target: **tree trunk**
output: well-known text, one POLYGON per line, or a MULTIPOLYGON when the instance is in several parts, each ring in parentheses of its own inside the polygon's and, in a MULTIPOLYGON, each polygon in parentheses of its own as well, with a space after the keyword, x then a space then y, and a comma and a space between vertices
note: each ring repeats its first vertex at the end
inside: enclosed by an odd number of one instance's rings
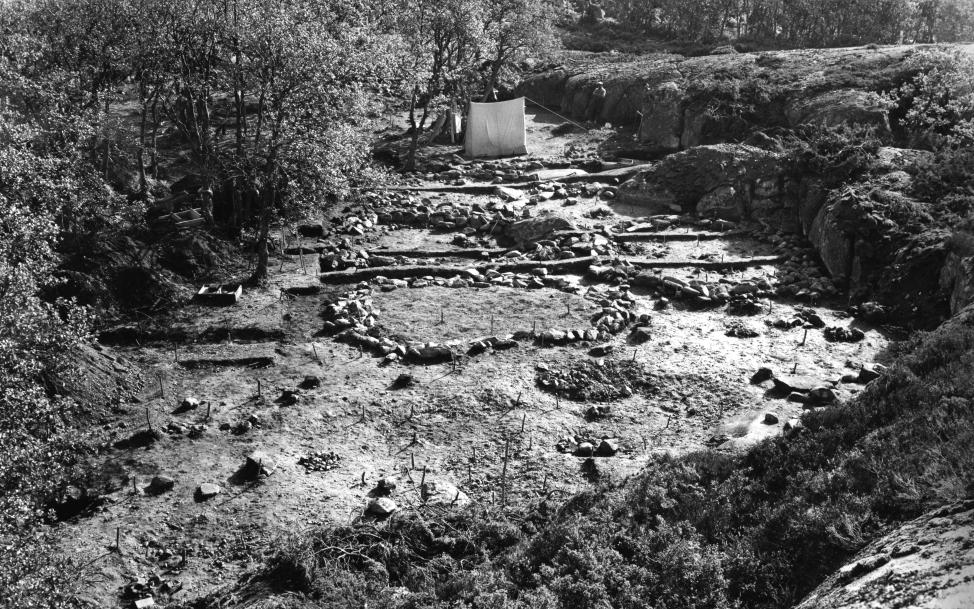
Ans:
POLYGON ((110 109, 110 97, 106 91, 105 99, 104 118, 104 140, 103 163, 102 169, 103 179, 108 179, 109 166, 110 162, 110 140, 108 130, 108 117, 110 109))
POLYGON ((148 187, 145 168, 145 154, 148 111, 147 100, 143 92, 141 96, 141 110, 139 140, 139 147, 137 156, 139 180, 139 195, 142 200, 146 199, 148 195, 148 187))
POLYGON ((411 138, 406 160, 404 166, 404 171, 414 171, 416 164, 416 155, 418 148, 420 132, 422 127, 421 123, 417 123, 415 113, 418 91, 418 87, 414 87, 412 94, 410 106, 409 120, 411 129, 411 138))
POLYGON ((152 147, 151 154, 151 168, 154 179, 158 179, 158 147, 157 142, 159 122, 158 107, 158 92, 153 100, 152 107, 152 128, 151 143, 152 147))
POLYGON ((271 211, 273 208, 274 189, 266 185, 264 191, 260 197, 261 202, 257 246, 257 262, 255 270, 251 277, 251 283, 261 283, 265 282, 268 276, 269 253, 268 246, 271 211))

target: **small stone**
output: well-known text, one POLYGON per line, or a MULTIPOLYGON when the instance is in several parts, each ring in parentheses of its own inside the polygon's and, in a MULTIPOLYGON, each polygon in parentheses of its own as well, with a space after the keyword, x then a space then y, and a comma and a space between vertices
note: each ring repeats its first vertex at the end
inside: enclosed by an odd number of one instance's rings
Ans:
POLYGON ((750 381, 751 384, 759 384, 766 381, 771 379, 774 375, 771 368, 765 367, 761 367, 751 376, 750 381))
POLYGON ((805 403, 807 400, 807 395, 797 392, 792 392, 788 394, 786 399, 791 402, 801 403, 805 403))
POLYGON ((284 406, 288 406, 293 405, 298 402, 299 396, 299 390, 283 390, 281 396, 276 400, 280 405, 284 406))
POLYGON ((387 517, 396 511, 398 508, 397 504, 391 499, 387 497, 378 497, 369 502, 366 512, 381 518, 387 517))
POLYGON ((180 411, 186 411, 195 409, 200 406, 200 402, 197 398, 193 397, 184 397, 181 401, 179 407, 180 411))
POLYGON ((140 599, 134 601, 133 605, 135 609, 147 609, 155 606, 154 598, 152 596, 140 599))
POLYGON ((276 462, 269 456, 261 451, 253 451, 247 455, 244 467, 244 472, 247 477, 251 479, 255 479, 261 476, 268 476, 272 474, 276 468, 276 462))
POLYGON ((392 477, 386 477, 381 479, 380 479, 377 485, 377 489, 385 493, 385 494, 389 494, 396 490, 397 486, 397 480, 392 477))
POLYGON ((303 381, 298 385, 302 389, 314 389, 320 387, 321 381, 317 376, 309 375, 304 377, 303 381))
POLYGON ((600 457, 612 457, 619 451, 619 447, 617 441, 613 439, 603 439, 599 444, 595 454, 600 457))
POLYGON ((878 378, 887 371, 887 368, 881 364, 863 364, 858 375, 857 380, 858 383, 866 384, 878 378))
POLYGON ((589 355, 595 357, 604 357, 610 354, 614 349, 613 345, 609 344, 602 344, 604 345, 593 346, 589 351, 589 355))
POLYGON ((393 383, 392 388, 398 389, 410 387, 415 384, 415 380, 412 375, 407 373, 403 373, 398 376, 393 383))
POLYGON ((830 404, 836 401, 837 398, 833 390, 827 387, 821 386, 809 391, 807 403, 817 405, 823 405, 830 404))
POLYGON ((222 492, 222 488, 216 484, 210 483, 203 483, 196 489, 196 499, 199 501, 205 501, 214 497, 222 492))
POLYGON ((650 340, 652 336, 650 328, 645 327, 642 326, 634 328, 634 329, 631 335, 631 339, 634 344, 642 344, 650 340))
POLYGON ((769 412, 764 415, 763 422, 768 425, 776 425, 779 421, 778 416, 774 413, 769 412))
POLYGON ((574 455, 578 457, 589 457, 593 455, 594 451, 594 447, 591 443, 587 442, 581 442, 577 447, 575 451, 574 455))
POLYGON ((153 476, 148 486, 145 489, 145 493, 153 495, 159 495, 172 490, 175 484, 175 480, 168 476, 163 475, 153 476))

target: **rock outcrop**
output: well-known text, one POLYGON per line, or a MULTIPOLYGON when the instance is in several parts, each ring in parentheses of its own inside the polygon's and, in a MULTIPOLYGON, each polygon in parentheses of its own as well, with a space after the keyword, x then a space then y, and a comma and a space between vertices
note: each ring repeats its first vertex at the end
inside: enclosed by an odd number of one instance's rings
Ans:
POLYGON ((804 123, 828 124, 857 123, 871 125, 880 132, 889 132, 888 108, 879 93, 890 90, 911 77, 908 58, 923 50, 924 46, 893 46, 873 48, 808 49, 713 55, 689 58, 671 54, 646 55, 624 62, 609 62, 597 55, 572 65, 527 77, 515 92, 578 118, 583 118, 596 82, 603 81, 607 92, 599 119, 616 124, 639 125, 637 138, 647 154, 664 154, 700 145, 742 139, 755 129, 793 126, 804 123))
POLYGON ((858 181, 831 189, 823 177, 803 175, 791 171, 783 153, 744 144, 718 144, 694 147, 663 158, 618 187, 618 198, 624 203, 645 207, 647 213, 682 213, 707 218, 757 221, 782 232, 802 235, 812 244, 836 285, 848 289, 853 297, 890 302, 892 316, 938 322, 948 314, 945 304, 948 298, 955 313, 974 299, 974 282, 971 271, 974 261, 974 238, 969 231, 956 231, 953 237, 937 225, 926 203, 913 197, 913 177, 931 153, 886 147, 879 149, 872 161, 871 171, 858 181))
POLYGON ((969 606, 974 596, 974 546, 969 542, 974 536, 974 501, 969 500, 941 508, 905 524, 866 547, 850 562, 840 569, 808 596, 796 609, 865 609, 873 607, 909 607, 918 609, 969 606))
POLYGON ((618 192, 619 199, 626 203, 643 206, 651 213, 693 213, 700 216, 739 220, 751 217, 757 209, 764 216, 784 208, 783 191, 784 169, 780 155, 756 147, 739 144, 718 144, 709 146, 699 146, 667 157, 622 185, 618 192))
POLYGON ((949 252, 943 266, 940 276, 940 286, 948 295, 951 315, 955 315, 967 306, 974 303, 974 226, 969 225, 956 230, 949 243, 949 252))

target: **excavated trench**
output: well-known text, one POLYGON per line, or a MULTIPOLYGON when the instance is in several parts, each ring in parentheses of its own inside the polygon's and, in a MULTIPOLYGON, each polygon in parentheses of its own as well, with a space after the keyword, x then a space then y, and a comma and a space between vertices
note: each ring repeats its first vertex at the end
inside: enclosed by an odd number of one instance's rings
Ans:
MULTIPOLYGON (((149 421, 159 439, 144 448, 114 448, 102 458, 126 463, 129 486, 168 471, 176 480, 173 490, 152 499, 136 492, 137 511, 109 501, 103 515, 77 524, 77 536, 91 547, 121 528, 140 531, 145 522, 175 522, 151 536, 160 547, 187 546, 189 560, 203 562, 208 547, 233 544, 248 530, 290 530, 311 524, 343 522, 361 515, 379 478, 395 477, 401 488, 392 496, 402 509, 420 505, 421 479, 458 489, 467 501, 496 502, 503 470, 509 501, 528 501, 542 489, 565 495, 589 486, 584 459, 596 459, 601 477, 622 477, 637 472, 650 454, 704 449, 734 450, 786 429, 807 408, 825 405, 807 397, 823 387, 834 400, 845 400, 863 389, 857 378, 862 364, 881 358, 889 341, 882 331, 852 319, 827 291, 801 293, 800 282, 827 275, 808 244, 746 223, 721 223, 674 214, 632 219, 632 210, 603 195, 606 189, 563 184, 564 197, 539 184, 526 188, 523 201, 463 192, 428 198, 451 208, 453 228, 426 229, 392 222, 393 212, 431 205, 409 192, 372 193, 368 209, 329 230, 306 230, 274 264, 269 288, 247 289, 234 307, 187 306, 153 328, 126 327, 103 333, 102 340, 141 364, 152 381, 115 435, 128 439, 149 421), (254 449, 274 460, 274 474, 256 486, 240 486, 233 476, 254 449), (543 232, 500 243, 507 236, 474 219, 479 213, 505 229, 531 218, 546 222, 543 232), (223 498, 197 502, 193 493, 204 482, 223 487, 223 498), (861 329, 857 342, 827 341, 827 328, 861 329), (751 379, 765 367, 792 389, 780 397, 771 378, 751 379), (175 407, 184 396, 195 396, 207 406, 186 410, 175 407), (566 222, 546 224, 555 215, 566 222)), ((227 571, 186 573, 199 591, 213 588, 243 567, 226 566, 227 571)), ((134 552, 147 540, 133 535, 122 549, 134 552)), ((162 568, 147 559, 146 569, 162 568)))

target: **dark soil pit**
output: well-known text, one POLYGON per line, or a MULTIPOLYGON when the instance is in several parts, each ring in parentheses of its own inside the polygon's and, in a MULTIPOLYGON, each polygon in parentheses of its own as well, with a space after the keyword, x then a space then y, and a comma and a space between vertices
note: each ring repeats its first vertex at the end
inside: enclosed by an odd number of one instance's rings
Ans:
POLYGON ((407 341, 440 342, 474 339, 485 336, 510 334, 519 330, 574 329, 587 329, 591 327, 589 318, 596 309, 595 304, 579 296, 548 289, 533 290, 495 287, 482 289, 462 288, 429 287, 414 289, 400 289, 389 292, 377 292, 373 297, 374 304, 380 311, 378 318, 381 325, 391 334, 407 341))
POLYGON ((580 360, 573 363, 567 368, 556 370, 542 368, 537 371, 536 380, 539 387, 546 391, 574 401, 585 402, 602 402, 628 398, 636 392, 647 393, 656 387, 651 376, 640 362, 611 360, 603 361, 580 360))

